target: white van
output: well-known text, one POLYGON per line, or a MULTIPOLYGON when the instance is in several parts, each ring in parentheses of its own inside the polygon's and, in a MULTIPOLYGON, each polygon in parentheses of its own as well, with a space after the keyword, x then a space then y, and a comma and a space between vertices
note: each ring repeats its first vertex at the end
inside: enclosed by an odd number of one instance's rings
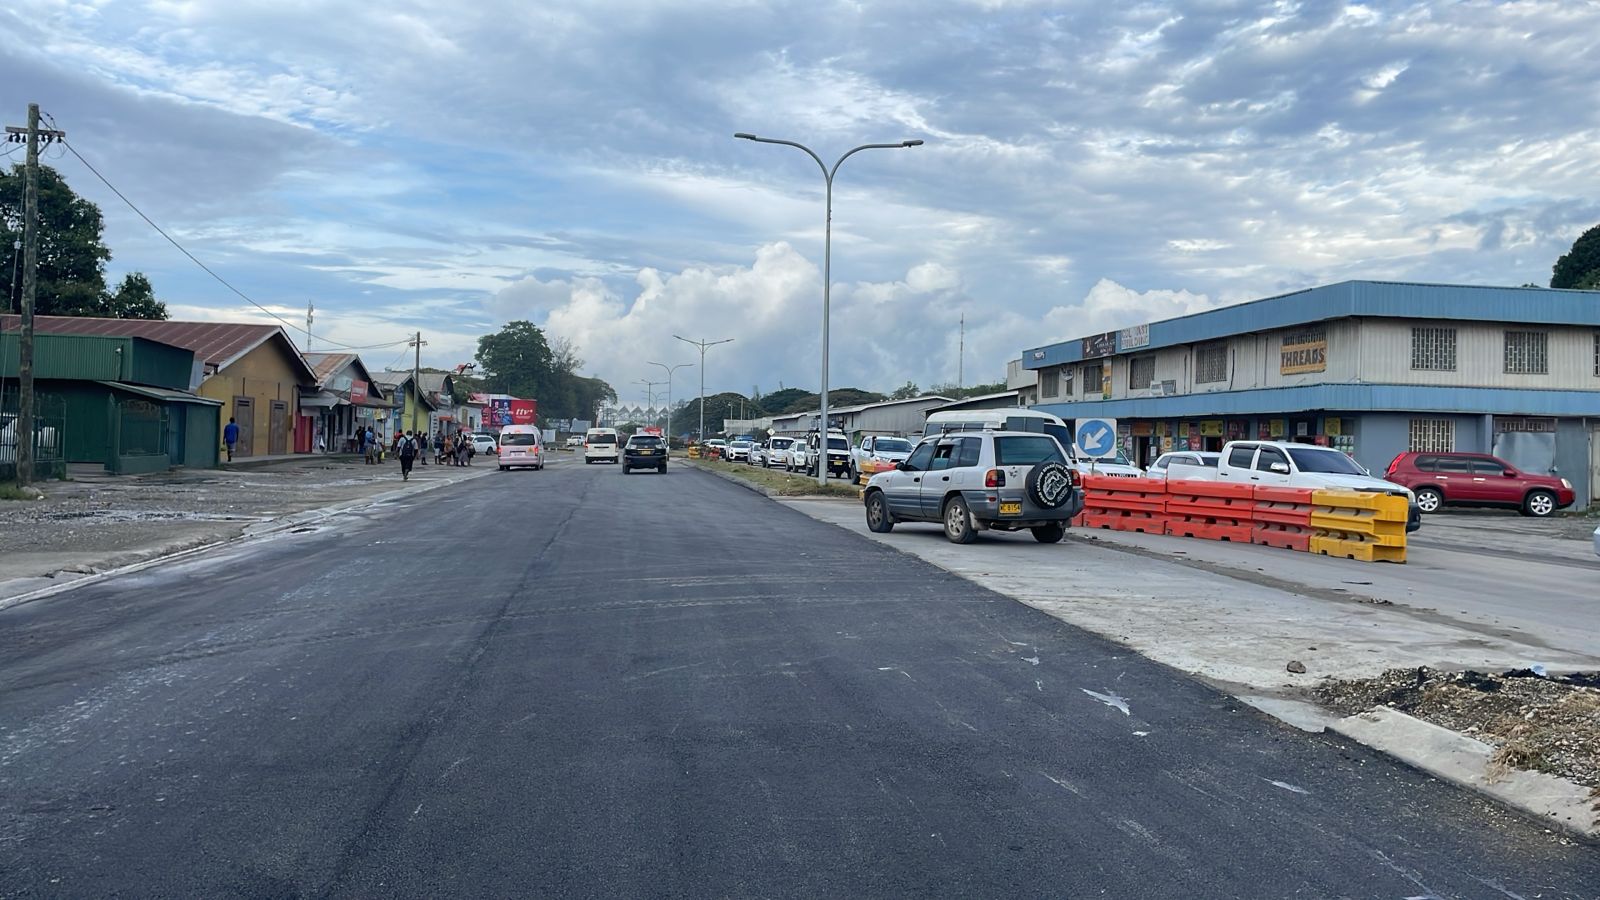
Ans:
POLYGON ((534 425, 506 425, 500 432, 498 444, 498 462, 500 470, 504 471, 514 467, 530 467, 541 471, 545 464, 545 449, 541 429, 534 425))
POLYGON ((1076 469, 1081 472, 1123 477, 1141 477, 1144 473, 1119 450, 1114 458, 1104 461, 1079 455, 1071 430, 1064 421, 1055 415, 1021 407, 1003 408, 937 412, 929 413, 925 424, 924 435, 929 436, 947 432, 984 430, 1041 433, 1055 437, 1072 458, 1076 469))
POLYGON ((621 457, 621 442, 618 431, 613 428, 589 428, 584 437, 584 461, 586 465, 599 461, 607 461, 619 464, 621 457))

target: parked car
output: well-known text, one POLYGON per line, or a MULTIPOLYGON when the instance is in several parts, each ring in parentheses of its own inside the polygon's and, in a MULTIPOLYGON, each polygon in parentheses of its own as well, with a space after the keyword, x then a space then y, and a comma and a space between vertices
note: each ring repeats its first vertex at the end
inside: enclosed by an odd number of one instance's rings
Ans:
POLYGON ((724 457, 729 461, 749 461, 750 453, 754 446, 752 441, 744 440, 735 440, 727 443, 724 452, 724 457))
POLYGON ((908 457, 913 449, 912 442, 903 437, 868 435, 862 438, 860 443, 853 452, 855 469, 860 472, 869 462, 881 468, 902 461, 908 457))
POLYGON ((622 466, 622 474, 630 474, 633 469, 640 468, 654 469, 659 473, 666 473, 668 457, 668 448, 664 437, 652 434, 636 434, 629 437, 623 449, 622 466))
POLYGON ((579 449, 583 447, 584 440, 582 436, 576 435, 572 435, 566 438, 565 443, 566 449, 579 449))
POLYGON ((471 435, 472 446, 475 453, 491 455, 498 455, 498 439, 495 434, 483 432, 478 432, 471 435))
POLYGON ((1346 488, 1407 497, 1409 509, 1407 531, 1415 531, 1421 524, 1420 510, 1413 492, 1405 486, 1374 477, 1345 453, 1334 448, 1308 444, 1267 441, 1233 441, 1224 445, 1218 464, 1218 482, 1312 488, 1346 488))
POLYGON ((805 440, 806 465, 804 470, 808 476, 816 476, 820 468, 825 465, 828 475, 835 475, 854 480, 855 474, 853 459, 848 439, 842 431, 828 431, 826 449, 823 449, 821 433, 814 431, 808 434, 805 440))
POLYGON ((527 467, 542 471, 545 464, 545 450, 540 429, 533 425, 509 425, 504 427, 499 437, 499 468, 504 471, 514 467, 527 467))
POLYGON ((756 442, 752 447, 747 461, 752 465, 765 466, 767 457, 769 451, 767 442, 756 442))
POLYGON ((954 543, 970 543, 981 530, 1017 531, 1026 527, 1040 543, 1059 543, 1072 517, 1082 509, 1083 499, 1076 470, 1069 464, 1060 443, 1050 435, 1027 432, 987 431, 945 434, 926 438, 895 469, 872 476, 863 494, 868 528, 886 534, 898 523, 912 521, 942 523, 947 538, 954 543))
POLYGON ((1221 454, 1217 452, 1193 451, 1175 451, 1161 454, 1150 466, 1145 473, 1145 477, 1158 480, 1217 480, 1217 469, 1221 454))
POLYGON ((1574 503, 1577 496, 1572 485, 1566 478, 1520 471, 1509 463, 1489 454, 1461 452, 1423 452, 1407 451, 1396 456, 1386 471, 1387 480, 1409 487, 1414 493, 1421 513, 1432 513, 1447 505, 1509 508, 1518 510, 1525 516, 1545 517, 1574 503))
POLYGON ((788 467, 789 453, 791 445, 795 443, 796 439, 790 437, 776 436, 769 439, 767 452, 764 458, 764 463, 768 468, 777 467, 788 467))

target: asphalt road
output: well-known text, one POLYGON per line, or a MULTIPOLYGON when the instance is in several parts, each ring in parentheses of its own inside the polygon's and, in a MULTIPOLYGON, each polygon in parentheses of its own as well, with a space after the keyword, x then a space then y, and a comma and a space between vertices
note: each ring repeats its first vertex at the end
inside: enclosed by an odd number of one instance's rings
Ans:
POLYGON ((705 474, 676 467, 663 476, 564 463, 543 472, 498 473, 342 519, 339 524, 117 579, 0 613, 0 896, 633 896, 1600 897, 1600 854, 1339 739, 1294 732, 1193 681, 1022 605, 705 474))

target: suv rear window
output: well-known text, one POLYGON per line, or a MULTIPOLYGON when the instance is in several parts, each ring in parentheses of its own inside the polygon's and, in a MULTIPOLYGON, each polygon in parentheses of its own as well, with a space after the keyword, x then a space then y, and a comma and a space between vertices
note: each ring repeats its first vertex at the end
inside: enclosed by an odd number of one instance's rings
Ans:
POLYGON ((632 436, 628 443, 629 446, 641 448, 659 448, 662 443, 662 438, 654 435, 632 436))
POLYGON ((1037 437, 1009 436, 996 437, 995 444, 996 464, 1001 466, 1024 465, 1034 465, 1046 462, 1065 462, 1059 445, 1055 439, 1044 434, 1037 437))

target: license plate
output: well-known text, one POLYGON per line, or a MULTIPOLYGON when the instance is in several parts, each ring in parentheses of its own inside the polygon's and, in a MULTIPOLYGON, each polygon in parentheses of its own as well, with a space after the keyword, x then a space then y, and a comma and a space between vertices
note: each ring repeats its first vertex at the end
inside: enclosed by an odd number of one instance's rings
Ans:
POLYGON ((1021 515, 1022 511, 1022 505, 1020 501, 1005 501, 1000 503, 999 512, 1002 515, 1021 515))

